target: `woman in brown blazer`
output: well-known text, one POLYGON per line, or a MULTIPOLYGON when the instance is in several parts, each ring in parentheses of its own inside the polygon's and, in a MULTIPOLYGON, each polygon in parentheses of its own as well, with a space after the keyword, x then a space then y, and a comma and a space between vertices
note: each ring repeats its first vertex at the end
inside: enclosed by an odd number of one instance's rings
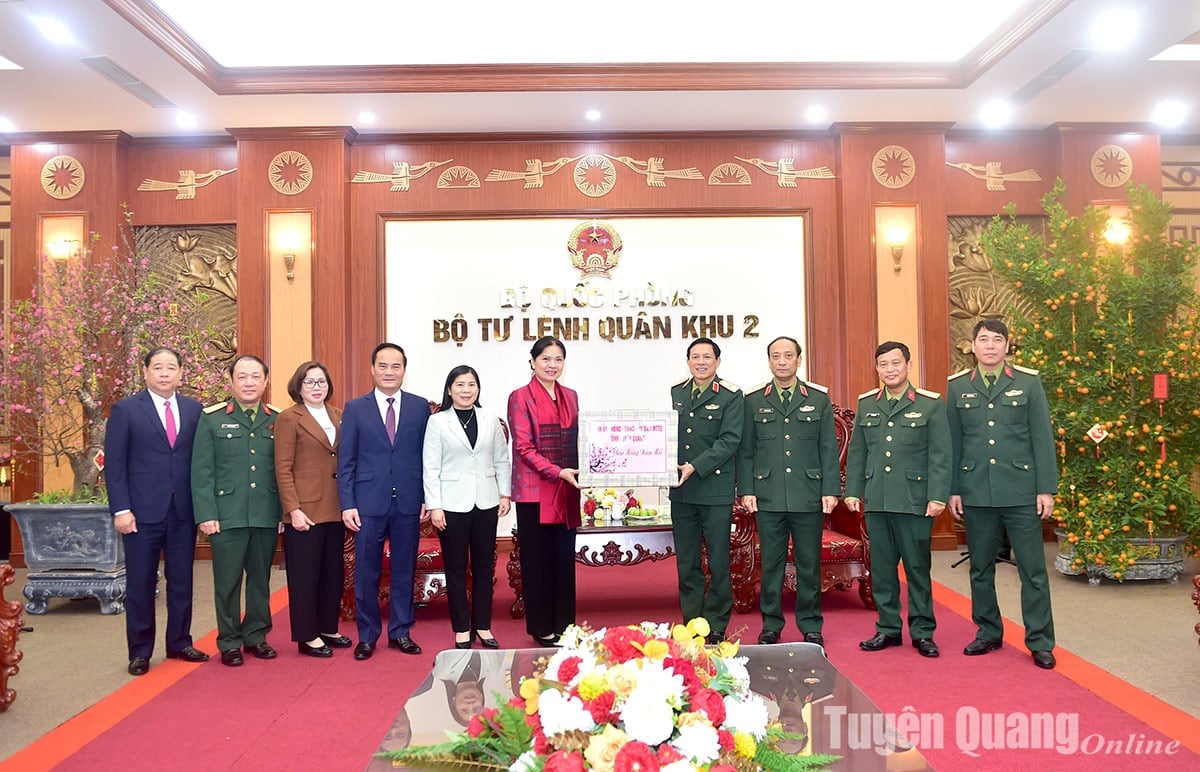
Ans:
POLYGON ((326 404, 334 389, 325 365, 311 360, 300 365, 288 382, 288 393, 297 404, 279 414, 275 427, 275 470, 283 512, 283 527, 292 640, 297 642, 299 653, 320 658, 333 656, 331 647, 344 648, 352 645, 352 641, 338 632, 338 616, 343 580, 343 546, 345 530, 341 517, 336 480, 338 437, 342 411, 326 404))

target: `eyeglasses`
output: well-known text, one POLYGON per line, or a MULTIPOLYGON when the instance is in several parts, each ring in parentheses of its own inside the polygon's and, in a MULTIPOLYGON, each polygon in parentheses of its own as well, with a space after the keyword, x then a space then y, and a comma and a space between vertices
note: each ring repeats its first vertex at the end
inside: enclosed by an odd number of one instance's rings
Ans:
POLYGON ((306 379, 301 382, 304 387, 314 388, 323 387, 329 384, 326 379, 306 379))

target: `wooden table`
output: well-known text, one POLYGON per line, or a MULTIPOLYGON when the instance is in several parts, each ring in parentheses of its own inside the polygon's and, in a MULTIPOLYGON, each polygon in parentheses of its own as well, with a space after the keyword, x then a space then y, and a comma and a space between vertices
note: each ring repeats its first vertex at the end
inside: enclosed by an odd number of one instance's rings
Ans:
MULTIPOLYGON (((578 564, 592 567, 637 565, 646 561, 662 561, 675 555, 672 528, 669 516, 650 519, 628 519, 620 521, 586 518, 576 533, 575 559, 578 564)), ((732 517, 730 566, 735 609, 742 614, 754 609, 757 599, 758 572, 754 547, 756 540, 756 526, 753 516, 735 509, 732 517)), ((515 527, 512 533, 512 547, 507 564, 509 583, 515 594, 515 600, 510 609, 512 618, 522 618, 525 612, 521 574, 519 535, 515 527)))

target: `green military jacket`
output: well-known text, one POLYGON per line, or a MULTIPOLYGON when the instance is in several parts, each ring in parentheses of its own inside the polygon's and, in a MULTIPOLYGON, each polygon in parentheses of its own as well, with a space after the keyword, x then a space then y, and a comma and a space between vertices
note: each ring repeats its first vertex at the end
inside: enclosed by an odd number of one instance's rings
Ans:
POLYGON ((929 501, 948 502, 952 473, 950 432, 947 411, 939 393, 914 388, 910 383, 898 401, 888 402, 885 388, 876 388, 859 396, 846 466, 846 497, 863 500, 865 511, 907 513, 925 516, 929 501))
POLYGON ((672 405, 678 415, 678 464, 691 463, 696 471, 686 482, 670 490, 670 500, 674 502, 707 505, 733 504, 735 495, 735 455, 742 432, 744 408, 744 397, 738 386, 718 378, 693 401, 691 394, 692 379, 688 378, 671 387, 672 405))
POLYGON ((1055 494, 1058 475, 1048 402, 1037 371, 1013 365, 1004 365, 991 389, 985 389, 978 367, 949 376, 946 397, 953 452, 952 495, 960 495, 967 506, 1002 507, 1028 505, 1037 494, 1055 494))
POLYGON ((787 512, 822 512, 821 496, 839 496, 841 492, 841 476, 832 406, 825 386, 798 381, 788 406, 784 409, 773 381, 754 387, 746 397, 745 419, 738 454, 738 486, 740 495, 755 495, 759 510, 787 512))
POLYGON ((274 427, 279 409, 262 402, 252 423, 236 404, 236 400, 207 407, 200 418, 193 447, 191 481, 195 519, 197 523, 218 520, 222 529, 253 527, 277 528, 281 515, 281 507, 274 471, 274 427))

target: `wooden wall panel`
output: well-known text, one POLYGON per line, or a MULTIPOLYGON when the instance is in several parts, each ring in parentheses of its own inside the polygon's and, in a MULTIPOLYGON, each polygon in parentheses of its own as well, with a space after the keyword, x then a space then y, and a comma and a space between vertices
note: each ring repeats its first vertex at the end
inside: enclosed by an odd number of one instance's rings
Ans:
POLYGON ((1161 194, 1161 138, 1156 134, 1123 131, 1119 127, 1106 130, 1102 127, 1065 125, 1052 129, 1061 174, 1067 186, 1066 204, 1070 212, 1080 212, 1089 202, 1125 199, 1125 185, 1110 187, 1098 183, 1092 174, 1092 159, 1097 150, 1107 145, 1117 145, 1128 153, 1133 166, 1129 182, 1146 185, 1157 194, 1161 194))
MULTIPOLYGON (((239 351, 262 355, 269 350, 269 335, 287 335, 287 330, 268 330, 270 293, 264 213, 270 209, 310 208, 314 211, 313 296, 313 325, 314 357, 326 364, 338 387, 338 404, 346 397, 345 338, 346 310, 356 304, 346 292, 347 142, 353 130, 334 129, 232 129, 238 141, 238 187, 237 206, 239 265, 239 351), (303 154, 312 165, 312 178, 308 188, 294 195, 285 195, 271 187, 268 170, 274 156, 287 150, 303 154)), ((290 403, 284 383, 298 362, 268 362, 272 369, 271 399, 281 407, 290 403)))
MULTIPOLYGON (((837 180, 783 177, 791 185, 781 185, 780 178, 738 158, 757 158, 774 171, 782 158, 786 167, 796 171, 836 165, 832 140, 752 135, 739 138, 717 135, 680 137, 605 137, 589 141, 544 139, 412 137, 380 138, 357 142, 351 149, 351 175, 359 171, 391 174, 396 163, 407 163, 412 170, 430 161, 447 163, 410 182, 407 191, 393 191, 387 182, 350 184, 352 285, 355 298, 371 298, 382 277, 381 217, 391 215, 426 217, 499 217, 571 214, 600 217, 645 214, 741 215, 783 212, 808 214, 811 240, 808 263, 808 326, 810 340, 838 340, 841 335, 836 220, 837 180), (647 185, 647 178, 617 160, 613 187, 605 196, 589 197, 577 189, 573 176, 577 157, 593 154, 623 157, 642 162, 658 157, 664 170, 696 169, 700 179, 665 178, 663 187, 647 185), (545 168, 562 157, 567 159, 556 172, 542 175, 540 187, 526 187, 523 179, 487 182, 491 170, 525 172, 529 160, 539 159, 545 168), (452 167, 466 167, 480 180, 478 188, 438 188, 438 176, 452 167), (723 164, 740 164, 750 185, 708 185, 709 175, 723 164)), ((353 339, 347 341, 355 389, 367 389, 369 352, 378 339, 368 339, 366 330, 383 331, 382 307, 359 302, 350 310, 353 339)), ((809 356, 810 377, 824 383, 841 384, 841 368, 835 345, 809 356)), ((788 331, 762 331, 767 338, 788 331)))
POLYGON ((237 221, 238 173, 227 174, 196 190, 194 199, 177 199, 175 191, 137 191, 138 186, 147 179, 176 183, 182 171, 189 170, 200 175, 216 169, 224 170, 237 169, 238 151, 235 141, 229 140, 201 146, 136 142, 129 151, 129 188, 122 200, 128 202, 134 214, 134 225, 197 225, 233 223, 237 221))
POLYGON ((947 137, 944 198, 948 216, 969 215, 989 216, 1001 213, 1007 204, 1015 202, 1019 215, 1041 214, 1041 197, 1052 188, 1059 170, 1053 140, 1042 131, 996 136, 951 134, 947 137), (1031 170, 1041 177, 1040 181, 1002 180, 992 186, 1003 185, 1003 189, 989 190, 987 181, 950 164, 970 164, 975 172, 990 162, 999 163, 998 173, 1009 175, 1031 170))

